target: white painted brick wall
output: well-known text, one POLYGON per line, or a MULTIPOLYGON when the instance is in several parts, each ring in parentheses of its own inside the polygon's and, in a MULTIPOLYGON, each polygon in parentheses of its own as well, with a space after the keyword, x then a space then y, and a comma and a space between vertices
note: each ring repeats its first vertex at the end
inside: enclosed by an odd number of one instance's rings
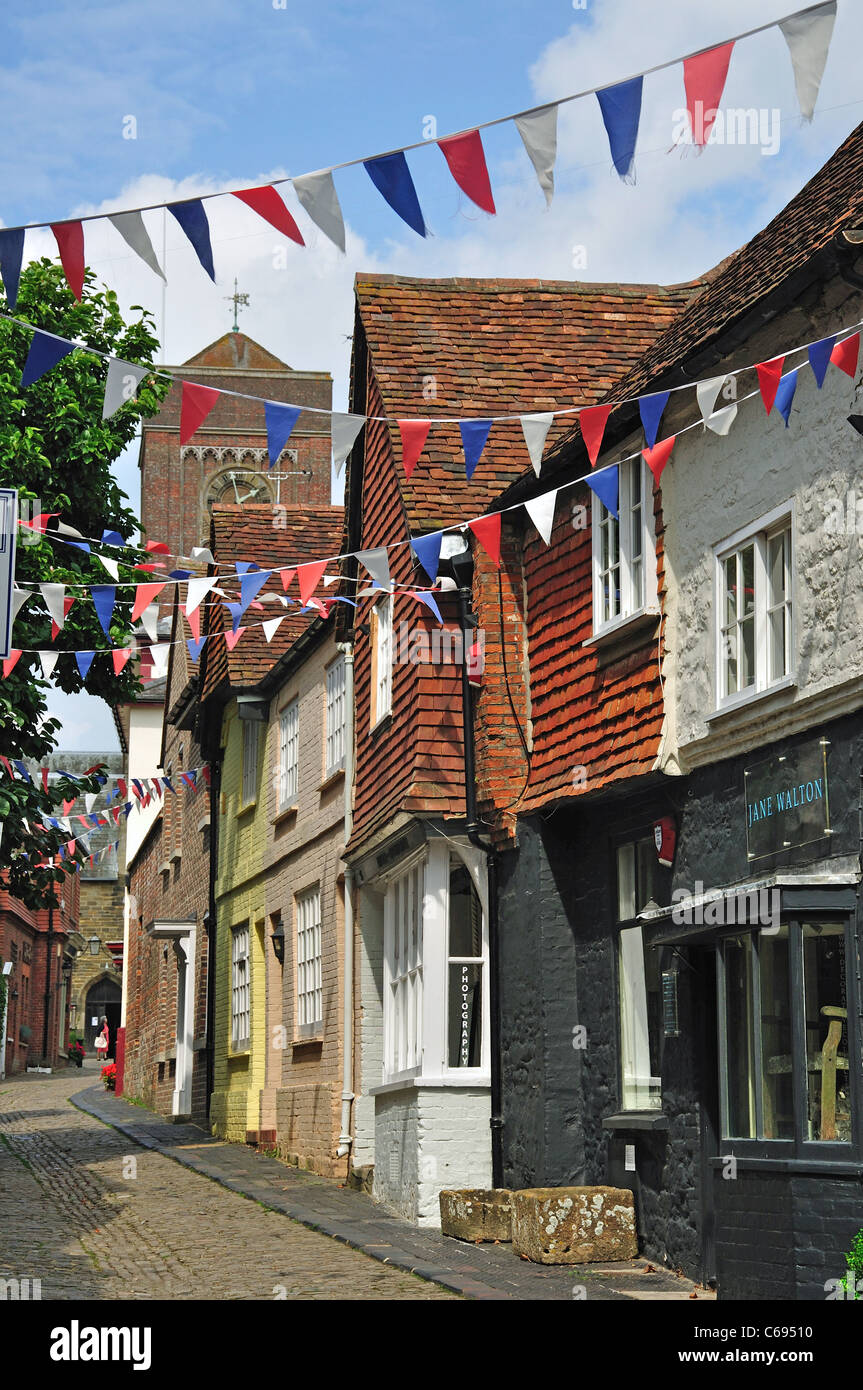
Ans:
POLYGON ((376 1097, 374 1197, 393 1212, 422 1226, 440 1226, 439 1193, 444 1188, 491 1187, 490 1126, 490 1097, 487 1088, 416 1087, 376 1097))

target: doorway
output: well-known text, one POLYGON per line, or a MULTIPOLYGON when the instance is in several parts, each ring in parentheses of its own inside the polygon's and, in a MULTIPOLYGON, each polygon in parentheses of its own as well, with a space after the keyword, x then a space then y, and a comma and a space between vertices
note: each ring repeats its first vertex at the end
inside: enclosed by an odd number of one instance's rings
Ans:
POLYGON ((87 991, 84 1007, 85 1019, 84 1040, 87 1054, 95 1054, 95 1040, 101 1029, 101 1018, 106 1017, 108 1022, 109 1044, 108 1057, 114 1059, 117 1033, 120 1025, 122 989, 119 983, 108 976, 95 981, 87 991))

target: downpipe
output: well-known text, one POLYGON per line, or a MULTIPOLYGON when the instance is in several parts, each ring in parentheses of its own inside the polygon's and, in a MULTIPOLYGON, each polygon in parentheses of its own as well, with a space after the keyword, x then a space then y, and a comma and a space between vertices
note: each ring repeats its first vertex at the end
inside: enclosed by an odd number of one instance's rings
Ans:
MULTIPOLYGON (((351 1153, 353 1140, 351 1130, 353 1091, 353 1034, 354 1030, 353 1007, 354 985, 354 884, 352 867, 346 863, 344 883, 344 939, 343 943, 344 981, 343 1016, 343 1078, 339 1143, 336 1153, 338 1158, 345 1158, 351 1153)), ((345 662, 345 697, 346 719, 344 816, 344 842, 348 844, 352 831, 352 799, 354 764, 354 684, 353 649, 350 643, 338 643, 338 648, 343 654, 345 662)))

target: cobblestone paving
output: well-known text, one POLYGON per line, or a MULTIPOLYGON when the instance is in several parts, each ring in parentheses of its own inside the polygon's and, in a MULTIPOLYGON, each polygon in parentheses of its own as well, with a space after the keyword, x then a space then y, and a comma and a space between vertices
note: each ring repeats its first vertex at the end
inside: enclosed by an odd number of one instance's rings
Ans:
POLYGON ((94 1082, 95 1072, 84 1070, 7 1079, 0 1084, 0 1278, 41 1279, 41 1299, 298 1299, 302 1300, 451 1299, 457 1296, 430 1283, 384 1265, 226 1189, 160 1155, 138 1148, 122 1135, 68 1104, 67 1097, 94 1082))

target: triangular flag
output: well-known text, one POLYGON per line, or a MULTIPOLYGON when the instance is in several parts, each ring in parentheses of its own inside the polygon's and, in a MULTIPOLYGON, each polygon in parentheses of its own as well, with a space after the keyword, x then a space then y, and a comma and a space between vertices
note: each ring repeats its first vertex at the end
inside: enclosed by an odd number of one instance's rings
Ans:
POLYGON ((116 588, 111 585, 91 585, 91 593, 99 622, 106 636, 110 636, 109 628, 116 597, 116 588))
MULTIPOLYGON (((127 648, 111 650, 113 668, 115 676, 119 676, 132 655, 132 647, 127 648)), ((125 790, 121 789, 121 795, 125 797, 125 790)))
POLYGON ((158 261, 140 211, 130 211, 109 215, 108 219, 131 249, 164 281, 166 280, 164 272, 158 261))
POLYGON ((111 357, 109 361, 102 415, 103 420, 111 418, 122 405, 135 398, 140 383, 148 374, 148 369, 111 357))
POLYGON ((243 612, 251 604, 260 590, 272 576, 272 571, 255 569, 242 574, 240 580, 240 602, 243 612))
POLYGON ((284 235, 301 246, 305 244, 301 233, 295 221, 275 187, 267 185, 241 191, 233 191, 233 195, 251 208, 260 216, 284 235))
POLYGON ((85 269, 83 226, 80 220, 51 224, 51 229, 55 237, 61 262, 66 278, 75 298, 80 302, 82 298, 85 269))
POLYGON ((715 404, 723 385, 728 378, 724 375, 696 383, 696 396, 704 427, 721 436, 726 436, 737 414, 737 406, 735 402, 716 411, 715 404))
POLYGON ((268 644, 271 642, 272 638, 280 625, 284 620, 284 615, 264 621, 261 625, 266 640, 268 644))
POLYGON ((860 335, 858 331, 835 345, 830 358, 831 362, 852 378, 856 373, 860 344, 860 335))
POLYGON ((812 119, 825 66, 837 10, 836 0, 829 2, 779 22, 779 26, 788 45, 794 73, 796 90, 801 113, 807 121, 812 119))
POLYGON ((180 427, 180 445, 185 444, 193 436, 214 407, 220 394, 216 389, 201 385, 182 381, 182 388, 180 427))
POLYGON ((294 189, 301 204, 310 218, 341 252, 345 253, 345 227, 331 169, 292 179, 294 189))
POLYGON ((235 631, 223 633, 228 651, 233 651, 240 638, 245 633, 246 629, 243 625, 235 631))
POLYGON ((670 392, 666 391, 638 398, 639 411, 648 447, 654 446, 663 412, 669 398, 670 392))
POLYGON ((514 121, 536 173, 548 206, 552 201, 554 189, 554 167, 556 158, 558 105, 554 103, 522 116, 515 117, 514 121))
POLYGON ((109 529, 104 529, 101 538, 101 543, 119 547, 123 547, 126 543, 124 538, 118 531, 109 529))
POLYGON ((618 518, 619 508, 619 466, 615 464, 606 467, 586 479, 587 484, 611 514, 618 518))
POLYGON ((40 583, 39 589, 50 615, 57 630, 63 630, 65 623, 66 611, 64 607, 65 585, 58 583, 40 583))
POLYGON ((24 246, 24 228, 11 228, 9 229, 0 229, 0 276, 3 282, 8 307, 13 313, 16 308, 24 246))
POLYGON ((466 476, 469 482, 486 444, 492 423, 492 419, 472 419, 460 421, 459 425, 465 458, 466 476))
POLYGON ((579 420, 582 435, 588 454, 591 466, 595 467, 601 446, 605 428, 612 406, 612 404, 585 408, 580 411, 579 420))
POLYGON ((727 435, 738 413, 738 406, 734 401, 730 404, 713 413, 705 423, 710 430, 719 436, 723 437, 727 435))
POLYGON ((423 536, 412 537, 410 544, 419 562, 426 573, 430 582, 434 584, 437 577, 442 539, 442 534, 439 530, 423 536))
POLYGON ((151 642, 155 642, 158 637, 158 628, 159 606, 157 602, 153 602, 144 609, 140 616, 141 622, 151 642))
POLYGON ((616 171, 623 180, 632 179, 634 172, 634 159, 641 111, 643 76, 636 77, 596 92, 609 141, 612 158, 616 171))
POLYGON ((792 404, 797 385, 798 369, 792 369, 787 375, 783 376, 776 390, 775 405, 785 422, 785 428, 788 428, 792 404))
POLYGON ((429 432, 431 421, 423 419, 397 420, 402 445, 402 460, 406 478, 410 479, 424 447, 429 432))
POLYGON ((524 506, 536 529, 547 546, 550 544, 551 534, 553 528, 557 489, 524 502, 524 506))
POLYGON ((331 431, 333 463, 338 477, 347 456, 366 420, 366 416, 339 412, 333 412, 331 416, 331 431))
POLYGON ((82 681, 86 679, 91 665, 95 655, 95 651, 76 651, 74 655, 82 681))
POLYGON ((39 653, 43 677, 48 680, 53 673, 59 656, 58 652, 43 651, 39 653))
POLYGON ((496 566, 500 569, 501 525, 501 513, 497 512, 476 519, 469 522, 469 526, 496 566))
POLYGON ((198 577, 188 580, 185 608, 187 618, 197 609, 205 597, 216 585, 218 581, 217 575, 210 577, 198 577))
POLYGON ((422 591, 409 591, 410 596, 427 606, 435 615, 439 623, 443 626, 444 621, 437 602, 435 598, 431 593, 422 591))
POLYGON ((171 642, 164 642, 162 643, 153 643, 150 648, 153 665, 153 669, 155 678, 159 678, 167 674, 167 664, 171 646, 171 642))
POLYGON ((527 448, 535 474, 540 475, 542 456, 546 438, 554 417, 552 411, 539 413, 522 415, 520 420, 527 448))
MULTIPOLYGON (((64 623, 71 608, 76 601, 74 596, 66 596, 63 600, 62 615, 64 623)), ((52 618, 51 641, 55 640, 60 630, 62 630, 62 625, 58 625, 52 618)))
POLYGON ((160 583, 137 584, 136 595, 131 616, 131 623, 136 622, 142 615, 144 611, 166 586, 164 582, 160 583))
POLYGON ((148 540, 145 544, 145 550, 151 553, 167 555, 171 553, 167 543, 153 540, 148 540))
POLYGON ((236 633, 239 627, 243 614, 245 610, 239 602, 226 602, 224 605, 230 612, 232 619, 232 633, 236 633))
POLYGON ((300 407, 273 402, 265 401, 265 418, 267 434, 269 469, 273 468, 277 462, 297 421, 301 412, 300 407))
POLYGON ((84 800, 87 813, 91 813, 96 800, 96 793, 85 793, 84 800))
POLYGON ((835 343, 835 334, 810 345, 808 349, 808 357, 818 388, 822 387, 835 343))
POLYGON ((303 605, 307 604, 327 566, 328 560, 318 560, 297 567, 297 573, 299 586, 300 600, 303 605))
POLYGON ((482 210, 490 214, 496 213, 480 131, 476 130, 442 139, 437 142, 444 155, 454 180, 466 195, 482 210))
POLYGON ((109 557, 97 553, 94 558, 98 559, 110 576, 115 582, 119 582, 119 562, 109 557))
POLYGON ((652 473, 657 484, 659 483, 663 470, 672 452, 677 436, 670 436, 651 448, 642 450, 642 454, 652 473))
POLYGON ((200 636, 200 623, 201 613, 200 608, 196 607, 189 612, 186 612, 185 616, 193 637, 197 640, 200 636))
POLYGON ((192 661, 197 663, 204 645, 207 639, 206 634, 202 637, 192 638, 187 638, 187 645, 190 655, 192 661))
POLYGON ((290 585, 296 573, 296 569, 283 569, 279 571, 284 591, 286 591, 290 585))
POLYGON ((400 150, 362 162, 374 185, 394 211, 419 235, 425 237, 427 230, 420 207, 416 191, 404 152, 400 150))
POLYGON ((717 113, 724 88, 734 41, 725 44, 685 59, 683 64, 686 101, 693 141, 698 147, 706 144, 717 113))
POLYGON ((190 558, 196 562, 214 564, 215 562, 212 552, 208 547, 203 547, 197 546, 192 548, 190 558))
POLYGON ((209 225, 202 201, 197 199, 167 205, 168 209, 179 223, 192 245, 202 266, 214 282, 215 280, 209 225))
POLYGON ((773 406, 784 363, 784 356, 780 356, 769 361, 758 364, 756 368, 758 379, 763 400, 768 416, 773 406))
POLYGON ((388 560, 388 553, 386 548, 381 547, 368 550, 356 552, 356 558, 361 562, 377 585, 385 589, 390 589, 392 585, 388 560))
POLYGON ((2 674, 4 679, 10 674, 22 654, 22 649, 13 649, 10 649, 9 655, 3 662, 2 674))
POLYGON ((20 384, 22 388, 29 386, 54 367, 64 358, 75 350, 75 344, 35 329, 23 370, 20 384))
POLYGON ((13 624, 24 605, 35 596, 32 591, 14 588, 11 599, 11 623, 13 624))

